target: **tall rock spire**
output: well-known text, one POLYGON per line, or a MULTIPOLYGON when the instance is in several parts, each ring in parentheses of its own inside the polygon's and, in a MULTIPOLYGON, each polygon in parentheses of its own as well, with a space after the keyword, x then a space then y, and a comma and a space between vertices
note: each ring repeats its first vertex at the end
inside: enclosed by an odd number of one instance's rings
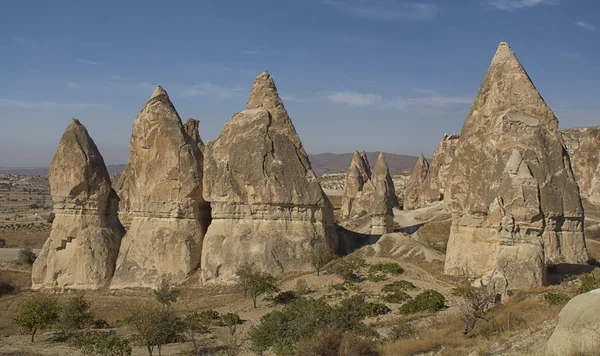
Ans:
POLYGON ((410 177, 406 185, 404 199, 404 209, 409 210, 415 209, 420 207, 422 191, 422 186, 428 175, 429 171, 429 164, 421 153, 413 169, 410 177))
POLYGON ((363 191, 365 184, 370 184, 371 172, 368 160, 365 154, 360 154, 355 150, 350 165, 346 173, 345 181, 344 194, 342 198, 342 205, 341 209, 343 218, 347 219, 354 215, 358 215, 367 211, 370 207, 371 199, 367 198, 363 191))
POLYGON ((372 221, 372 229, 371 233, 376 235, 388 233, 393 231, 393 209, 397 204, 397 199, 394 186, 384 154, 380 153, 373 169, 371 179, 375 192, 373 202, 370 210, 372 221))
POLYGON ((200 150, 203 154, 204 148, 205 146, 200 136, 199 131, 199 120, 194 119, 189 117, 184 126, 186 132, 198 146, 200 150))

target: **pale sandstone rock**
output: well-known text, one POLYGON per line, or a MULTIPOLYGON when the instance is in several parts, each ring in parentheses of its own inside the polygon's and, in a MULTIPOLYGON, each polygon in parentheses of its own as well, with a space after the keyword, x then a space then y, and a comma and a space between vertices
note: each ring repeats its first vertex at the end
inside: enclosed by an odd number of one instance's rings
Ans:
POLYGON ((274 275, 290 270, 309 268, 305 257, 313 245, 326 242, 333 249, 337 249, 338 243, 333 220, 333 207, 321 188, 298 136, 278 94, 274 83, 268 72, 263 72, 254 82, 246 110, 233 115, 223 128, 219 138, 207 144, 205 152, 205 173, 203 183, 203 195, 211 204, 213 219, 205 236, 202 254, 202 278, 204 282, 235 283, 235 271, 240 264, 250 262, 274 275))
POLYGON ((371 221, 371 234, 375 235, 388 233, 393 231, 393 208, 398 204, 394 188, 394 184, 392 180, 387 162, 383 153, 380 153, 377 160, 371 175, 371 181, 375 191, 372 204, 370 209, 371 221))
POLYGON ((107 285, 113 274, 121 240, 124 230, 117 218, 118 198, 111 186, 110 178, 103 159, 84 126, 78 120, 73 119, 62 136, 56 153, 49 168, 49 181, 55 216, 50 234, 33 266, 32 273, 32 289, 49 288, 96 289, 107 285))
POLYGON ((370 204, 372 202, 372 198, 366 198, 367 193, 363 194, 364 186, 370 184, 371 172, 369 163, 365 153, 359 153, 355 151, 348 170, 346 173, 344 192, 342 199, 342 204, 341 211, 343 219, 347 219, 353 216, 357 216, 366 214, 370 204))
POLYGON ((188 118, 184 125, 184 128, 187 134, 191 137, 193 141, 197 143, 198 147, 203 154, 205 145, 202 140, 199 133, 199 121, 195 119, 191 118, 188 118))
POLYGON ((600 289, 597 289, 577 296, 570 300, 564 308, 560 312, 557 325, 546 345, 545 354, 554 356, 571 355, 597 355, 600 348, 600 289))
POLYGON ((544 263, 558 264, 562 263, 579 264, 588 261, 583 231, 583 212, 578 192, 561 135, 558 131, 558 120, 542 98, 508 45, 501 43, 494 57, 462 130, 456 154, 450 168, 451 174, 446 187, 445 205, 453 217, 444 271, 448 274, 476 277, 489 273, 507 289, 524 288, 543 284, 545 280, 544 263))
POLYGON ((118 194, 125 203, 120 209, 128 215, 131 222, 123 239, 111 288, 148 287, 155 287, 165 273, 171 276, 172 282, 179 283, 199 267, 204 233, 210 220, 210 208, 202 196, 202 178, 203 174, 202 155, 196 142, 186 133, 180 118, 166 92, 159 85, 144 106, 134 122, 128 163, 120 178, 118 194))
POLYGON ((429 164, 421 153, 414 167, 405 189, 404 200, 403 206, 405 210, 413 210, 421 207, 422 197, 421 199, 423 185, 428 175, 430 167, 429 164))
POLYGON ((443 199, 445 191, 446 183, 450 175, 450 166, 455 155, 459 140, 459 135, 455 134, 447 135, 445 133, 430 162, 429 171, 421 189, 419 207, 422 207, 426 205, 443 199))

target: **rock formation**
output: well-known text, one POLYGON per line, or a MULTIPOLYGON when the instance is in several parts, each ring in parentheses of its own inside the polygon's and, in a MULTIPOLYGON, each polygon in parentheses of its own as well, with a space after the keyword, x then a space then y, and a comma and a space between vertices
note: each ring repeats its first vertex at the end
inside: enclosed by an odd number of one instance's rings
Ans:
POLYGON ((202 254, 202 281, 227 283, 235 281, 235 271, 240 264, 250 262, 272 274, 278 274, 290 270, 308 267, 304 258, 315 244, 327 243, 332 249, 336 249, 338 244, 333 218, 333 207, 318 183, 307 156, 270 75, 266 71, 257 77, 252 87, 246 110, 233 115, 224 126, 220 135, 216 140, 208 143, 205 150, 205 173, 203 182, 204 196, 211 204, 213 219, 205 236, 202 254))
POLYGON ((202 140, 199 134, 199 121, 192 118, 188 118, 188 119, 184 125, 185 130, 187 134, 191 137, 194 142, 196 142, 201 152, 204 153, 204 149, 205 145, 202 140))
POLYGON ((585 223, 586 237, 600 237, 600 132, 600 126, 595 127, 577 128, 563 130, 562 133, 569 154, 574 176, 578 184, 585 214, 585 223))
POLYGON ((110 178, 103 159, 85 127, 78 120, 72 119, 61 139, 56 153, 49 168, 49 181, 55 216, 50 234, 33 266, 32 273, 32 289, 47 288, 95 289, 105 286, 113 275, 116 261, 124 230, 117 218, 118 198, 111 186, 110 178))
POLYGON ((170 274, 173 282, 178 283, 182 281, 200 265, 203 237, 210 219, 210 210, 202 195, 202 179, 203 175, 202 156, 197 144, 186 132, 179 116, 165 91, 159 85, 144 106, 134 122, 128 163, 120 178, 118 194, 126 204, 122 208, 124 213, 130 216, 130 225, 123 239, 111 288, 144 287, 155 287, 163 274, 170 274))
POLYGON ((450 174, 450 166, 452 161, 455 156, 456 151, 459 141, 459 135, 455 133, 450 135, 444 134, 442 139, 431 160, 428 174, 422 185, 420 196, 420 205, 421 207, 430 203, 442 200, 444 196, 446 184, 450 174))
POLYGON ((561 311, 558 318, 558 323, 546 346, 545 355, 559 356, 566 355, 597 355, 600 348, 600 289, 596 289, 591 291, 577 296, 570 300, 567 304, 561 311))
POLYGON ((543 284, 545 279, 545 264, 579 264, 588 261, 583 231, 583 213, 578 190, 558 126, 558 120, 538 92, 507 43, 501 43, 492 61, 463 127, 456 155, 452 162, 444 202, 453 217, 445 265, 446 274, 490 277, 489 282, 503 290, 525 288, 543 284))
POLYGON ((370 209, 371 221, 371 234, 375 235, 388 233, 393 231, 393 209, 397 204, 397 199, 395 193, 394 186, 385 157, 381 152, 373 169, 371 180, 374 190, 373 202, 370 209))
POLYGON ((405 189, 404 202, 403 206, 405 210, 412 210, 420 207, 422 201, 421 197, 422 193, 422 186, 428 175, 430 166, 429 164, 421 153, 417 162, 414 167, 405 189))
POLYGON ((359 153, 355 151, 349 167, 346 173, 344 192, 342 199, 342 206, 341 210, 343 219, 347 219, 351 217, 366 214, 371 205, 374 191, 373 187, 370 181, 371 177, 371 172, 369 163, 365 153, 359 153))

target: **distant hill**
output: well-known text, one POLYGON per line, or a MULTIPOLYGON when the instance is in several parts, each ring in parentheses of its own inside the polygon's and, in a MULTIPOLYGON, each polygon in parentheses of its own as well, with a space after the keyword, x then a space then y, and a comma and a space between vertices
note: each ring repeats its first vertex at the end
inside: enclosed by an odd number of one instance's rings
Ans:
MULTIPOLYGON (((328 173, 340 173, 346 171, 352 158, 353 153, 344 153, 340 154, 326 153, 320 154, 310 154, 309 156, 313 170, 318 176, 328 173)), ((390 169, 390 173, 413 170, 412 169, 418 158, 417 156, 411 156, 388 153, 384 153, 390 169)), ((48 174, 48 167, 35 167, 13 168, 0 167, 0 173, 10 174, 33 175, 43 175, 48 174)), ((108 165, 107 170, 111 176, 122 171, 126 165, 118 164, 116 165, 108 165)), ((373 167, 380 152, 367 152, 367 156, 372 167, 373 167)))

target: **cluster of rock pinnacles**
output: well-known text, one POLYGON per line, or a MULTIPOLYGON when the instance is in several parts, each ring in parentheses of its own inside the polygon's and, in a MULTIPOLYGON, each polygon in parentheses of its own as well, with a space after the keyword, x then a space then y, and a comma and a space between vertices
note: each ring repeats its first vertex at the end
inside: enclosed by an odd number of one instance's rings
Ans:
MULTIPOLYGON (((84 126, 74 119, 66 129, 50 167, 49 175, 55 218, 51 233, 32 269, 33 288, 66 288, 95 289, 108 285, 112 288, 154 287, 165 273, 179 284, 198 270, 204 283, 233 283, 237 266, 248 261, 274 274, 308 267, 305 256, 316 244, 325 244, 335 252, 349 244, 339 240, 334 223, 333 207, 322 189, 270 75, 265 71, 256 78, 245 110, 232 116, 217 139, 204 145, 198 133, 198 121, 190 119, 184 125, 165 91, 159 85, 134 121, 128 164, 113 186, 102 158, 84 126)), ((406 186, 404 209, 416 209, 441 200, 452 217, 445 267, 446 274, 470 276, 504 291, 545 284, 547 264, 581 264, 587 261, 584 233, 584 218, 580 188, 590 192, 583 200, 592 207, 597 200, 597 152, 592 172, 582 163, 575 167, 583 172, 575 178, 557 120, 506 43, 500 43, 460 135, 444 136, 430 163, 421 155, 406 186)), ((372 171, 365 153, 355 152, 348 170, 341 211, 344 220, 367 215, 371 220, 371 235, 393 232, 393 210, 398 204, 386 159, 381 153, 372 171)), ((590 152, 599 135, 594 131, 589 139, 574 135, 572 152, 590 152)))

